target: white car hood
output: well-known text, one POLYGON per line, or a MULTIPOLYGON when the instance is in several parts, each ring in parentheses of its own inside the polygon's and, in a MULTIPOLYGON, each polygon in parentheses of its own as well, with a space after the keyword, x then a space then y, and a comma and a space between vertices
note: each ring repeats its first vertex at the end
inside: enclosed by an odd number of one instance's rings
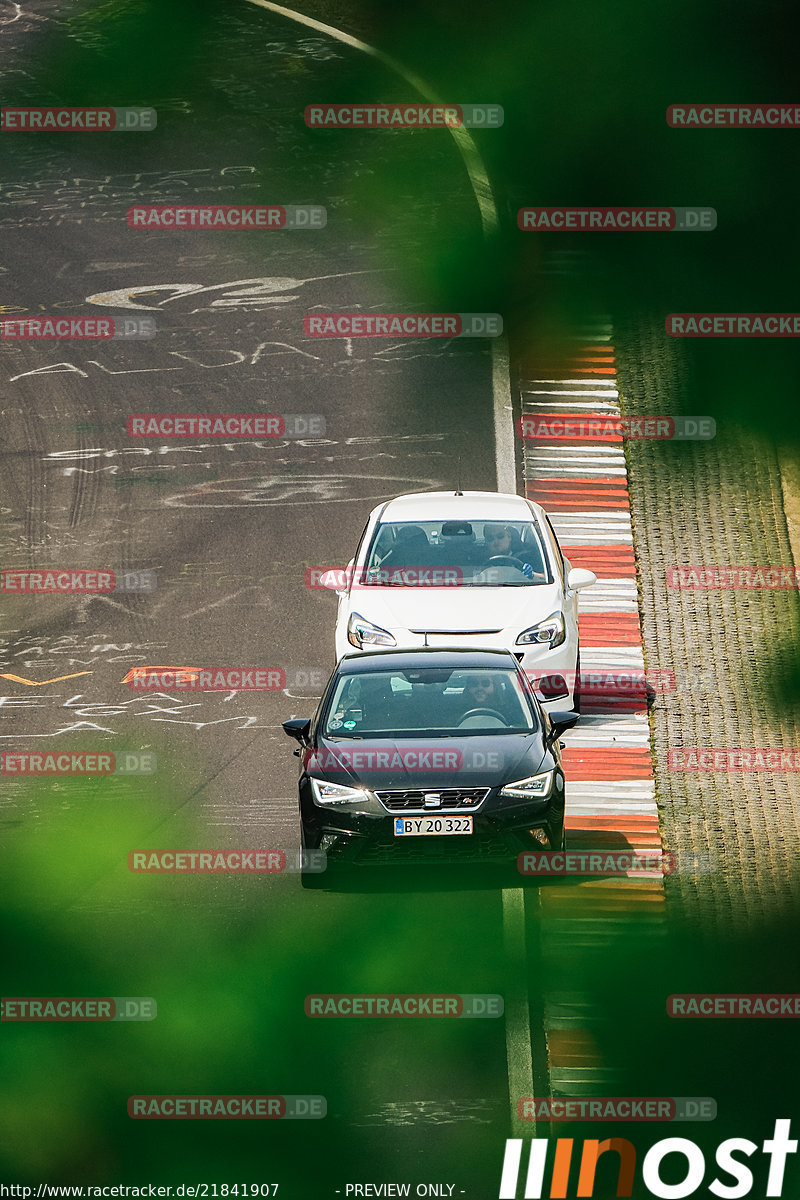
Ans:
POLYGON ((353 590, 350 595, 350 609, 378 625, 393 631, 399 629, 457 632, 525 627, 545 618, 561 607, 560 586, 556 583, 550 585, 495 587, 363 587, 353 590))

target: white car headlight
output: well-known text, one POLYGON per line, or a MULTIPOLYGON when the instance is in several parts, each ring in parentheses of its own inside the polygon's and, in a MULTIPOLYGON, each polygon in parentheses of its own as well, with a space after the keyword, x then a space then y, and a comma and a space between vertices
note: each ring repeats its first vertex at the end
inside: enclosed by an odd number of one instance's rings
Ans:
POLYGON ((362 804, 372 798, 366 790, 352 787, 311 777, 310 781, 315 802, 321 806, 332 807, 356 803, 362 804))
POLYGON ((364 618, 359 614, 354 612, 350 615, 347 628, 347 635, 349 643, 358 648, 374 645, 385 646, 396 646, 396 640, 392 634, 364 618))
POLYGON ((506 784, 500 791, 500 795, 517 798, 544 798, 550 794, 555 770, 547 772, 506 784))
POLYGON ((516 639, 516 645, 537 644, 549 644, 550 648, 554 648, 562 644, 566 638, 566 626, 562 611, 557 611, 544 620, 520 633, 516 639))

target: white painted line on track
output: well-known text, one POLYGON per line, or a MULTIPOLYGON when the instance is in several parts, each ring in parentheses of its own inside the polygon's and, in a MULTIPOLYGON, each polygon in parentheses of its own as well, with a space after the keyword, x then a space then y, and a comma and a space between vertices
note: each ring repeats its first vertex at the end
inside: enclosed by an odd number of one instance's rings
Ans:
POLYGON ((502 493, 516 493, 517 489, 515 429, 514 428, 510 374, 510 361, 507 337, 493 338, 491 344, 492 366, 492 382, 494 417, 497 490, 502 493))
MULTIPOLYGON (((322 33, 375 59, 402 78, 430 104, 443 104, 442 100, 436 95, 428 84, 401 62, 375 47, 337 28, 302 13, 269 0, 247 0, 260 7, 322 33)), ((499 230, 499 215, 486 168, 468 128, 447 126, 447 131, 453 138, 464 163, 480 213, 484 235, 496 234, 499 230)))
POLYGON ((610 390, 611 394, 618 395, 616 384, 616 378, 607 381, 602 379, 583 379, 541 379, 526 381, 525 388, 527 391, 529 385, 534 385, 551 384, 563 386, 573 385, 576 387, 586 387, 589 383, 594 388, 602 388, 605 394, 610 390))
MULTIPOLYGON (((613 397, 618 396, 618 392, 614 389, 593 390, 588 388, 584 385, 569 391, 554 387, 550 388, 534 387, 527 384, 521 387, 521 395, 526 396, 530 395, 545 396, 576 397, 595 397, 599 400, 607 401, 613 405, 613 397)), ((619 406, 615 403, 614 408, 619 406)), ((530 381, 534 383, 541 381, 530 381)))
MULTIPOLYGON (((565 409, 572 413, 581 410, 585 410, 593 414, 599 412, 603 416, 616 416, 619 412, 619 406, 611 400, 598 398, 597 400, 557 400, 539 401, 523 400, 523 410, 527 412, 534 409, 540 409, 548 413, 558 409, 565 409)), ((542 396, 548 393, 537 392, 526 394, 542 396)))
POLYGON ((620 780, 593 781, 589 780, 577 780, 570 783, 570 796, 580 797, 591 793, 605 798, 612 799, 617 796, 623 799, 647 799, 655 796, 654 783, 651 779, 624 779, 620 780))
POLYGON ((534 484, 540 480, 566 478, 573 478, 579 480, 609 478, 615 480, 625 478, 625 468, 617 465, 616 460, 591 460, 592 466, 585 465, 578 460, 574 460, 558 465, 556 458, 540 454, 531 454, 525 453, 524 458, 525 465, 534 473, 528 481, 534 484))
POLYGON ((606 647, 585 645, 581 643, 581 666, 583 672, 610 672, 623 666, 628 670, 644 671, 644 658, 641 646, 616 646, 606 647))
POLYGON ((557 457, 565 462, 584 462, 588 463, 608 460, 624 462, 624 451, 620 445, 614 443, 598 446, 594 445, 568 444, 558 441, 526 439, 531 442, 530 448, 526 447, 527 454, 531 455, 550 456, 557 457))
POLYGON ((579 533, 585 536, 586 545, 600 538, 609 544, 631 540, 632 523, 628 512, 599 513, 595 512, 557 512, 550 511, 549 515, 560 542, 563 531, 565 537, 579 533))
POLYGON ((613 731, 605 728, 592 731, 585 729, 579 734, 576 733, 569 743, 569 749, 599 749, 606 750, 620 748, 649 748, 649 730, 613 731))

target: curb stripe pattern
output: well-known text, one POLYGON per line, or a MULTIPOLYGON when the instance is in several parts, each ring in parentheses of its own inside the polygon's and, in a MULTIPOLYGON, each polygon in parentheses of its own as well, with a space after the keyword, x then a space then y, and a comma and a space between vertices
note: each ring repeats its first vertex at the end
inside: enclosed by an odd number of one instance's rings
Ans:
MULTIPOLYGON (((621 437, 568 439, 539 435, 522 441, 525 494, 545 507, 570 564, 595 571, 598 583, 580 594, 581 672, 621 675, 644 672, 627 473, 621 437)), ((624 682, 608 691, 603 683, 582 698, 582 720, 576 729, 565 735, 568 847, 573 850, 658 851, 662 848, 655 797, 645 688, 624 682)), ((655 933, 665 930, 663 877, 568 879, 540 890, 544 951, 564 940, 573 948, 597 948, 613 936, 615 921, 632 918, 655 933)), ((520 381, 522 415, 584 418, 620 415, 611 325, 600 320, 562 356, 536 360, 538 378, 520 381)), ((612 1085, 616 1074, 599 1052, 597 1033, 609 1019, 583 994, 546 992, 544 1024, 551 1092, 555 1095, 602 1095, 612 1085)))

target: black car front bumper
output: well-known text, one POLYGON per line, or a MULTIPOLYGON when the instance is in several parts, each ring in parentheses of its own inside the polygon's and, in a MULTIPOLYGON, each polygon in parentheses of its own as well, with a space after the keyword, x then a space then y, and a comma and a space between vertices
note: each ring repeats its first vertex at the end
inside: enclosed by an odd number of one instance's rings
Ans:
POLYGON ((368 865, 387 862, 461 862, 467 859, 507 862, 523 850, 531 850, 542 844, 530 834, 532 830, 556 831, 564 820, 564 789, 553 790, 550 797, 541 800, 517 802, 499 795, 499 789, 491 789, 477 812, 472 812, 473 834, 422 836, 394 836, 395 817, 461 817, 470 815, 470 808, 462 806, 447 809, 393 808, 385 816, 375 817, 326 809, 314 804, 308 780, 301 784, 301 812, 306 848, 323 848, 329 861, 368 865))

